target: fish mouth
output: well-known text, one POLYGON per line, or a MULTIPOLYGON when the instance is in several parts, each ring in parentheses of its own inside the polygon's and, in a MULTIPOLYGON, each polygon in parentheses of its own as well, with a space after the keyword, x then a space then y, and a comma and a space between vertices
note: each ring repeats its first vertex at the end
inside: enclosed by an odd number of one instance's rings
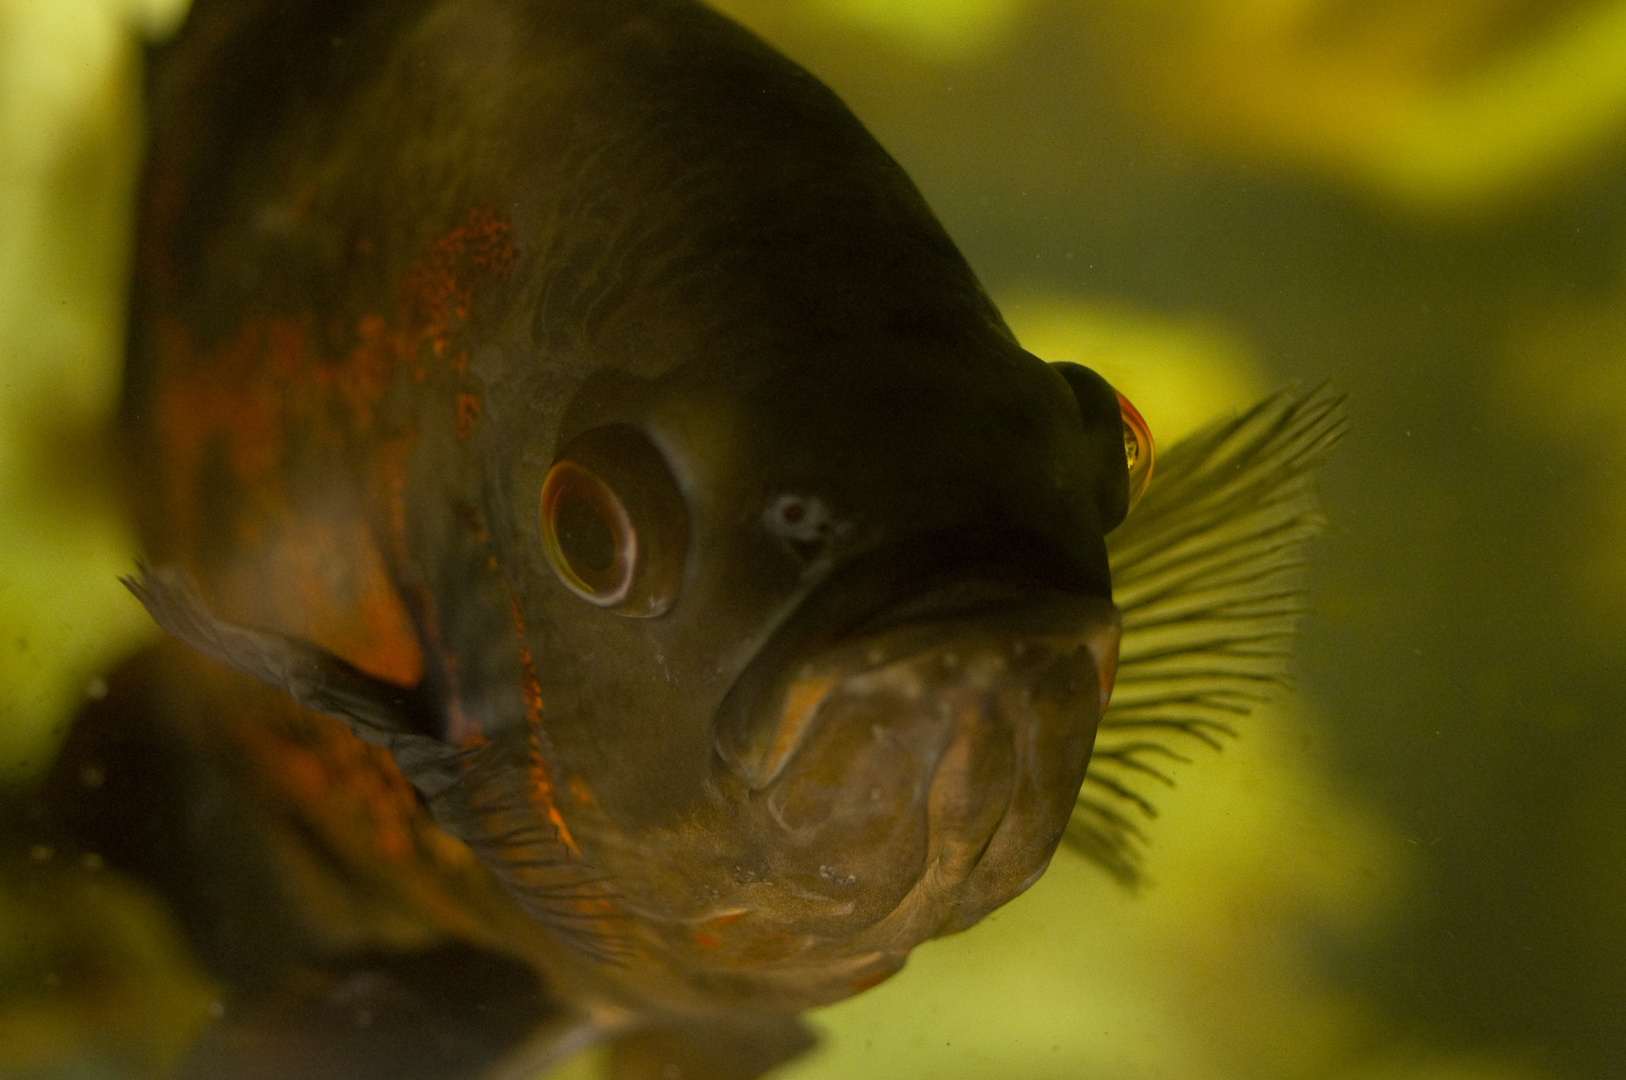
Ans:
POLYGON ((788 894, 786 914, 811 938, 853 949, 907 950, 922 939, 964 928, 1027 888, 1046 868, 1073 809, 1116 667, 1120 619, 1108 599, 998 578, 959 580, 924 590, 863 620, 800 663, 782 667, 734 704, 736 721, 754 713, 754 725, 719 729, 718 753, 748 790, 745 810, 788 894))
POLYGON ((799 666, 778 672, 771 684, 758 690, 749 704, 726 699, 720 715, 774 715, 773 723, 719 725, 718 753, 755 791, 772 785, 807 739, 824 707, 836 699, 888 694, 916 704, 923 702, 929 689, 990 691, 1003 679, 1020 678, 1045 651, 1075 653, 1082 647, 1091 656, 1102 709, 1110 696, 1117 660, 1119 622, 1115 607, 1103 599, 1037 590, 995 580, 952 583, 917 595, 866 620, 799 666))

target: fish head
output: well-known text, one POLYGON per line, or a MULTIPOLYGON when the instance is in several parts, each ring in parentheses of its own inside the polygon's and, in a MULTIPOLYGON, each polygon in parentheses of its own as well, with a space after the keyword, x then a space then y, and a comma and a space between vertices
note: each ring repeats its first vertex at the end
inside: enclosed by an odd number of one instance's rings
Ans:
POLYGON ((1129 508, 1124 414, 1114 390, 1087 368, 1046 364, 1008 342, 952 351, 905 337, 812 351, 793 362, 694 363, 648 381, 609 376, 577 395, 542 486, 536 548, 551 649, 541 662, 548 734, 567 779, 566 820, 629 909, 689 965, 749 973, 749 993, 760 1002, 766 977, 797 1006, 841 997, 895 969, 920 940, 965 928, 1030 885, 1045 869, 1071 814, 1112 684, 1119 630, 1103 538, 1129 508))

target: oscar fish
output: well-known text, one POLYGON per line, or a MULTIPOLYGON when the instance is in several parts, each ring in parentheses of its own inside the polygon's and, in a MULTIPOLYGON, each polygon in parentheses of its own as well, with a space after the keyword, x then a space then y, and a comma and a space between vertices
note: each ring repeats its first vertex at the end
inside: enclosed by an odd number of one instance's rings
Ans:
POLYGON ((607 1044, 610 1076, 750 1080, 812 1045, 802 1012, 864 991, 896 972, 919 942, 965 929, 1033 884, 1064 840, 1124 880, 1135 877, 1144 781, 1192 740, 1214 742, 1279 676, 1300 601, 1299 550, 1316 529, 1310 469, 1344 426, 1335 394, 1286 391, 1160 455, 1135 408, 1094 371, 1026 353, 910 180, 828 88, 744 30, 691 0, 199 0, 179 37, 155 58, 135 262, 123 420, 130 493, 147 562, 127 583, 171 638, 127 663, 77 723, 43 792, 59 837, 158 887, 228 997, 182 1069, 186 1077, 530 1077, 591 1043, 607 1044))

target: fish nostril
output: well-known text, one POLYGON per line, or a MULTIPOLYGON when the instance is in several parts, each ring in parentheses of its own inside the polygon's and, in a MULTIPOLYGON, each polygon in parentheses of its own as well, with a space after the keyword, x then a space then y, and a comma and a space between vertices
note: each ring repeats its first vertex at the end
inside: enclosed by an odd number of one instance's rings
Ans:
POLYGON ((770 533, 785 539, 804 542, 820 540, 831 530, 834 520, 829 507, 816 496, 784 493, 773 497, 763 512, 764 525, 770 533))
POLYGON ((783 541, 787 549, 803 564, 813 563, 826 553, 831 542, 849 529, 847 523, 838 519, 825 501, 816 496, 793 493, 781 493, 771 497, 762 514, 762 522, 767 532, 783 541))

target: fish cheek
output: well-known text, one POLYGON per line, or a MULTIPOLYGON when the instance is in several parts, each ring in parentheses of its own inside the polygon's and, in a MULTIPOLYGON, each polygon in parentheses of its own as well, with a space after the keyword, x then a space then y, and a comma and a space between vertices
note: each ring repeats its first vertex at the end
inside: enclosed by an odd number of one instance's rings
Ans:
MULTIPOLYGON (((564 769, 583 778, 593 791, 596 808, 620 829, 642 829, 664 823, 701 798, 711 762, 709 720, 677 686, 662 677, 661 650, 642 630, 641 621, 623 620, 597 609, 560 615, 544 637, 540 678, 544 704, 543 725, 564 769)), ((565 599, 585 608, 588 604, 571 595, 565 599)))
POLYGON ((628 618, 594 604, 568 589, 547 558, 538 509, 544 464, 521 469, 510 498, 519 550, 513 556, 514 606, 521 622, 513 629, 529 656, 542 701, 537 721, 559 777, 576 776, 593 792, 592 811, 612 831, 638 830, 661 823, 698 798, 710 764, 709 721, 693 663, 687 662, 672 640, 676 611, 654 618, 628 618))

